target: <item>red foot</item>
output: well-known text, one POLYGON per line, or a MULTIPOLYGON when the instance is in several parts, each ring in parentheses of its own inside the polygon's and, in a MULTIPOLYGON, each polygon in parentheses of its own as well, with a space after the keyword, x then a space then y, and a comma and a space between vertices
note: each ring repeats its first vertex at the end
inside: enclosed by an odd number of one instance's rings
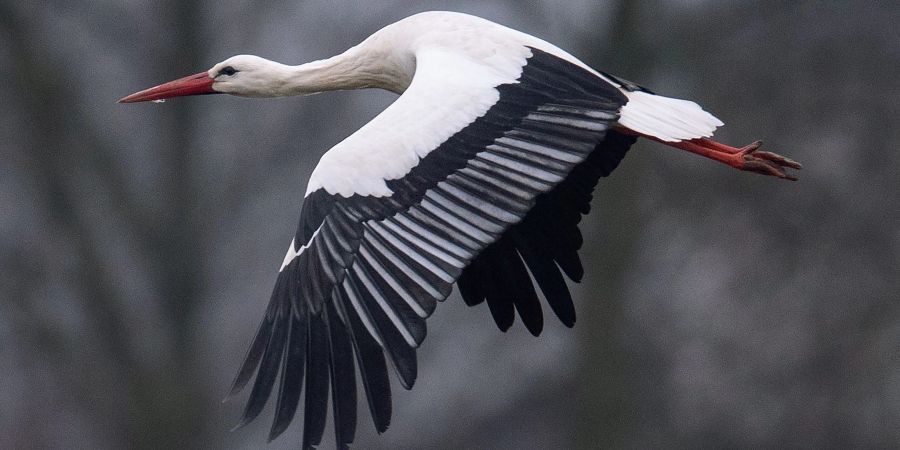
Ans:
POLYGON ((770 152, 757 150, 763 144, 760 140, 740 148, 731 147, 705 138, 676 142, 667 142, 651 137, 650 138, 671 146, 722 162, 740 170, 755 172, 760 174, 773 176, 793 181, 797 181, 797 178, 785 172, 784 167, 798 170, 802 168, 801 164, 786 157, 770 152))
POLYGON ((762 141, 757 141, 741 148, 738 152, 733 154, 736 160, 732 166, 745 171, 750 171, 766 175, 775 176, 793 181, 797 181, 797 178, 784 172, 783 168, 788 167, 797 170, 802 169, 802 165, 788 158, 774 153, 763 151, 756 151, 762 145, 762 141))

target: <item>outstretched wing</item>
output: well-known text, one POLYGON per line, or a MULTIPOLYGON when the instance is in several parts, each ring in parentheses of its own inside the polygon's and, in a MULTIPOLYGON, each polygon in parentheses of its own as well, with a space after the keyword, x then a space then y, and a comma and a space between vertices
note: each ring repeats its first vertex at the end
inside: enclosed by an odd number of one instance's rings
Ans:
POLYGON ((535 287, 529 277, 529 272, 536 282, 551 309, 564 325, 571 327, 575 324, 575 309, 564 276, 576 282, 581 282, 584 271, 578 252, 584 242, 578 226, 582 216, 589 212, 593 191, 600 178, 609 175, 617 166, 635 140, 635 136, 608 131, 606 137, 588 156, 586 160, 576 165, 565 179, 551 190, 538 196, 533 207, 522 221, 510 227, 499 240, 486 248, 465 269, 457 282, 461 294, 467 305, 473 306, 486 301, 498 327, 504 332, 512 325, 517 312, 528 331, 537 337, 543 329, 543 314, 535 287))
POLYGON ((375 120, 324 155, 311 180, 297 233, 283 264, 264 319, 234 383, 233 393, 242 389, 256 375, 241 424, 254 420, 270 397, 279 373, 281 378, 271 438, 278 436, 291 423, 304 391, 303 449, 321 442, 330 396, 338 448, 344 448, 354 439, 357 406, 356 377, 358 372, 377 431, 385 431, 391 419, 391 393, 387 370, 389 362, 405 389, 411 388, 416 378, 416 349, 426 335, 425 320, 458 280, 467 303, 483 299, 502 308, 515 304, 523 318, 541 314, 534 291, 524 290, 528 267, 559 317, 567 324, 574 322, 574 312, 559 267, 573 278, 580 278, 580 265, 571 261, 581 242, 576 228, 598 178, 612 171, 633 139, 608 131, 627 99, 615 85, 580 67, 541 50, 523 47, 522 56, 498 68, 474 63, 464 57, 440 51, 418 53, 416 74, 408 90, 375 120), (521 304, 482 279, 497 271, 523 285, 513 293, 528 298, 521 304), (505 265, 511 258, 522 263, 505 265))

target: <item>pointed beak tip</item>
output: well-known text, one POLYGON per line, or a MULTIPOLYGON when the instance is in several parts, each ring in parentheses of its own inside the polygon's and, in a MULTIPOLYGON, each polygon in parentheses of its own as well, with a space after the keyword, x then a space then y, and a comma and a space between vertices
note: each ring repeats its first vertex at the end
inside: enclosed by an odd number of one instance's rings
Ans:
POLYGON ((191 95, 200 95, 217 93, 212 87, 214 80, 208 77, 207 72, 203 72, 179 79, 129 95, 118 100, 117 103, 134 103, 138 102, 162 100, 173 97, 191 95))

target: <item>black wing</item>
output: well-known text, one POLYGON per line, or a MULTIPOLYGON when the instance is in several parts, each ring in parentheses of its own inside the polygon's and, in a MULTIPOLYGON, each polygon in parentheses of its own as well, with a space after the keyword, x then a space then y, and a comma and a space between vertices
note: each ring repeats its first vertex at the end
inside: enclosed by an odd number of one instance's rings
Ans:
POLYGON ((578 254, 583 241, 578 225, 582 217, 589 212, 592 193, 600 178, 608 175, 616 168, 637 137, 608 131, 606 137, 584 161, 573 168, 565 180, 551 190, 538 196, 533 207, 522 221, 510 227, 498 241, 490 245, 469 264, 457 281, 460 292, 467 305, 474 306, 486 301, 497 325, 504 332, 513 324, 516 310, 527 329, 536 337, 543 330, 543 315, 536 291, 528 274, 534 278, 553 312, 568 328, 575 324, 575 309, 563 274, 573 281, 580 282, 585 272, 578 254))
POLYGON ((404 388, 412 388, 417 372, 415 349, 426 336, 425 320, 450 293, 457 279, 468 303, 486 297, 502 329, 515 305, 531 331, 539 330, 540 308, 534 289, 525 289, 528 266, 559 316, 567 324, 574 322, 574 310, 556 264, 574 279, 580 278, 578 219, 585 211, 595 180, 613 169, 631 141, 620 135, 607 132, 627 98, 616 87, 585 70, 534 48, 518 82, 498 86, 499 100, 489 111, 442 143, 401 179, 386 181, 393 194, 388 197, 334 196, 321 189, 310 194, 304 203, 295 243, 305 247, 280 273, 264 319, 234 383, 232 393, 240 391, 257 373, 241 424, 254 420, 270 397, 279 372, 281 379, 270 440, 278 436, 291 422, 304 391, 303 449, 320 444, 330 396, 338 448, 346 448, 354 439, 356 420, 356 378, 357 368, 378 433, 387 429, 391 416, 391 394, 386 365, 390 362, 404 388), (499 269, 508 280, 523 282, 511 297, 483 278, 499 269), (556 240, 546 239, 546 233, 562 232, 556 240), (525 264, 503 264, 520 258, 525 264), (547 220, 548 215, 559 215, 559 220, 547 220), (562 251, 547 248, 560 243, 562 251), (532 243, 537 236, 546 242, 532 243))

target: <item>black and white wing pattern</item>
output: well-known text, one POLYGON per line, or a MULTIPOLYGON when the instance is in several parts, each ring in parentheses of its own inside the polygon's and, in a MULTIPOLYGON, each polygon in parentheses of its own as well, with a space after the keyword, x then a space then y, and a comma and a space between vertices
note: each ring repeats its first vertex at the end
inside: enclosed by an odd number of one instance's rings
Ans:
POLYGON ((368 407, 378 433, 386 430, 391 420, 391 391, 387 366, 392 366, 404 388, 411 388, 417 376, 416 349, 426 336, 425 321, 458 281, 463 298, 471 305, 486 300, 501 330, 511 325, 515 308, 532 334, 540 332, 543 314, 527 272, 531 273, 556 314, 569 327, 575 322, 574 309, 562 273, 577 282, 583 272, 577 253, 582 238, 576 226, 589 207, 591 192, 598 179, 614 169, 634 139, 610 130, 627 98, 614 84, 575 64, 535 48, 526 48, 513 76, 478 67, 457 56, 436 52, 418 55, 416 74, 409 88, 391 107, 341 145, 325 154, 311 180, 297 232, 280 273, 264 319, 234 383, 232 394, 242 390, 255 377, 241 425, 255 419, 271 396, 280 374, 271 439, 284 432, 303 400, 303 449, 320 444, 330 403, 338 448, 345 448, 353 441, 357 422, 357 376, 361 381, 368 407), (378 154, 382 161, 391 150, 394 159, 377 165, 367 155, 378 154), (446 83, 448 71, 459 75, 459 83, 446 83))
POLYGON ((538 195, 532 208, 521 222, 511 226, 498 240, 483 250, 464 270, 456 282, 466 305, 473 306, 486 301, 498 327, 505 332, 513 324, 516 311, 526 328, 535 336, 539 335, 543 326, 543 314, 536 290, 529 276, 529 272, 537 283, 551 309, 564 325, 571 327, 575 324, 575 309, 563 275, 578 283, 585 274, 578 252, 584 240, 578 227, 582 216, 589 213, 593 190, 600 178, 609 175, 618 165, 637 137, 610 131, 584 161, 576 165, 565 179, 549 191, 538 195))

